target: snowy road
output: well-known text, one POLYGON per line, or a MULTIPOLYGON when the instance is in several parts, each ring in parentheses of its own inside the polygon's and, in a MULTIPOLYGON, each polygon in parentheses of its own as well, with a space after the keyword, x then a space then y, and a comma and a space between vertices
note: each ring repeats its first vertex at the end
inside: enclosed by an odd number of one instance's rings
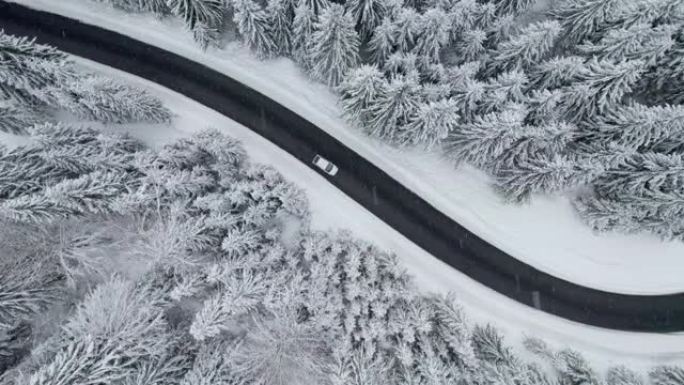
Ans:
POLYGON ((318 153, 340 166, 340 171, 330 182, 385 222, 439 259, 492 289, 517 301, 567 319, 597 326, 628 330, 659 332, 684 330, 684 294, 642 296, 608 293, 576 285, 541 272, 515 259, 482 240, 434 208, 386 174, 316 126, 263 95, 226 76, 195 62, 113 32, 55 15, 32 10, 25 7, 0 1, 0 26, 9 33, 37 36, 39 42, 54 45, 66 51, 143 77, 187 96, 250 128, 313 168, 311 161, 318 153))

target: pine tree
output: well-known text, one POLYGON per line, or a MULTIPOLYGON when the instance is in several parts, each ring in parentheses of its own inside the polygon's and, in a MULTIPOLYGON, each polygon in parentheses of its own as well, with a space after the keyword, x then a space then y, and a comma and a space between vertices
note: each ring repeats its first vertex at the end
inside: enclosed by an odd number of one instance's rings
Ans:
POLYGON ((629 28, 619 29, 613 29, 607 32, 603 38, 597 43, 586 42, 577 48, 584 54, 596 57, 600 60, 611 60, 615 61, 626 60, 641 60, 650 65, 655 64, 657 60, 663 56, 674 44, 672 37, 676 27, 669 25, 662 25, 655 27, 641 24, 637 24, 629 28))
MULTIPOLYGON (((45 261, 39 261, 29 256, 20 260, 16 259, 2 261, 0 265, 3 269, 0 273, 0 330, 12 328, 24 321, 28 321, 55 302, 61 291, 60 275, 45 271, 45 261)), ((3 223, 6 232, 11 224, 3 223)), ((9 245, 3 244, 4 248, 9 245)))
POLYGON ((568 85, 580 79, 585 70, 585 60, 578 56, 566 56, 564 57, 556 57, 543 62, 533 67, 530 72, 530 86, 534 89, 552 89, 568 85))
MULTIPOLYGON (((143 266, 171 266, 175 265, 182 266, 191 266, 200 262, 202 254, 217 250, 221 240, 219 235, 212 231, 211 223, 206 216, 201 214, 189 215, 184 210, 181 202, 188 201, 180 199, 176 202, 172 203, 170 208, 159 208, 145 217, 144 226, 140 226, 136 230, 139 239, 132 254, 144 261, 143 266)), ((142 209, 133 212, 146 212, 142 209)))
POLYGON ((412 8, 402 8, 394 21, 396 33, 396 43, 400 51, 407 52, 413 48, 420 26, 420 14, 412 8))
POLYGON ((555 193, 561 191, 565 191, 578 186, 585 185, 592 181, 601 170, 592 163, 573 157, 547 151, 515 156, 509 160, 497 166, 496 173, 496 186, 509 199, 518 202, 527 200, 532 193, 555 193))
POLYGON ((367 110, 375 101, 379 96, 385 92, 388 85, 382 74, 377 67, 368 65, 363 65, 348 73, 344 80, 339 87, 340 97, 340 101, 345 117, 355 123, 363 126, 368 122, 369 118, 367 110))
POLYGON ((684 380, 684 371, 681 367, 675 366, 670 366, 662 365, 654 368, 649 374, 651 381, 654 385, 676 385, 682 383, 684 380))
POLYGON ((355 21, 356 28, 363 40, 366 40, 381 22, 385 14, 385 9, 384 0, 350 0, 344 4, 347 10, 347 11, 355 21))
POLYGON ((60 83, 62 79, 70 76, 67 67, 67 58, 65 54, 49 46, 36 44, 35 40, 31 40, 25 37, 15 37, 0 31, 0 97, 26 105, 47 104, 51 101, 50 95, 45 92, 39 92, 46 88, 60 83))
POLYGON ((30 385, 48 385, 56 382, 66 385, 74 385, 86 383, 108 383, 123 380, 132 375, 151 358, 162 356, 168 353, 174 341, 166 330, 167 326, 162 314, 163 308, 158 293, 143 286, 136 286, 119 278, 115 278, 98 286, 78 307, 72 317, 63 327, 59 341, 49 360, 30 376, 30 385))
POLYGON ((117 170, 121 171, 129 169, 133 154, 141 149, 139 142, 122 135, 105 135, 90 129, 78 128, 78 129, 63 125, 46 124, 30 127, 29 132, 33 140, 28 146, 15 148, 0 155, 0 199, 14 198, 43 190, 47 186, 51 185, 95 171, 117 170))
POLYGON ((26 37, 17 37, 7 34, 3 31, 0 35, 0 53, 3 59, 3 66, 8 69, 15 68, 19 68, 27 72, 21 72, 17 71, 17 76, 22 75, 17 79, 9 79, 8 75, 6 81, 13 80, 20 84, 29 85, 38 85, 47 83, 44 77, 52 74, 48 73, 39 73, 35 71, 29 71, 31 68, 31 64, 43 64, 37 62, 43 60, 56 66, 63 65, 66 61, 66 55, 55 48, 45 45, 38 44, 33 40, 26 37), (37 63, 30 63, 33 59, 37 63))
POLYGON ((449 43, 450 33, 447 13, 439 9, 434 8, 428 10, 421 16, 417 35, 415 51, 421 59, 427 62, 440 62, 440 50, 449 43))
MULTIPOLYGON (((444 99, 449 99, 452 94, 451 88, 445 83, 427 83, 422 86, 422 92, 424 101, 429 102, 436 102, 440 101, 444 99)), ((458 101, 454 100, 459 111, 461 106, 458 101)))
POLYGON ((143 12, 144 10, 142 6, 138 0, 104 0, 102 1, 108 3, 116 8, 121 9, 125 11, 132 12, 143 12))
MULTIPOLYGON (((190 367, 190 362, 195 355, 184 352, 171 351, 163 356, 152 358, 141 365, 140 368, 136 368, 135 372, 124 381, 125 385, 167 384, 172 385, 178 385, 190 367)), ((179 344, 181 349, 185 346, 179 344)))
POLYGON ((214 202, 208 202, 212 208, 222 200, 233 203, 224 209, 220 204, 215 210, 218 217, 227 216, 229 220, 236 220, 244 225, 234 235, 238 245, 254 246, 254 241, 244 242, 245 239, 249 240, 253 237, 248 235, 257 228, 273 221, 278 214, 289 215, 305 220, 308 215, 307 203, 302 191, 285 181, 281 175, 269 167, 259 166, 246 170, 239 181, 228 184, 226 190, 220 195, 215 197, 214 202))
POLYGON ((524 102, 526 102, 525 90, 527 89, 528 81, 527 77, 523 71, 516 70, 499 74, 496 78, 490 78, 485 85, 485 90, 480 107, 481 112, 487 113, 501 110, 512 103, 519 105, 521 108, 525 108, 524 102))
POLYGON ((544 342, 538 339, 531 339, 527 338, 525 342, 527 349, 532 353, 547 361, 554 369, 558 377, 558 382, 562 385, 574 385, 578 384, 595 385, 602 384, 596 373, 583 356, 579 352, 569 349, 565 349, 555 352, 550 349, 544 342))
POLYGON ((331 385, 383 385, 391 381, 391 366, 387 359, 379 354, 374 354, 374 349, 370 343, 364 343, 359 347, 351 347, 346 345, 333 347, 332 356, 325 369, 328 374, 331 385))
POLYGON ((496 8, 496 4, 490 2, 485 3, 480 3, 478 7, 476 8, 474 24, 475 25, 484 30, 488 30, 492 28, 500 17, 497 14, 496 8))
POLYGON ((55 185, 47 187, 43 192, 30 195, 25 195, 0 202, 0 216, 8 220, 20 222, 49 222, 56 219, 74 216, 82 216, 89 213, 96 214, 112 214, 114 210, 114 205, 117 198, 124 193, 129 177, 119 172, 94 172, 75 179, 66 180, 55 185))
POLYGON ((391 77, 402 76, 417 76, 418 72, 418 56, 414 53, 407 53, 399 51, 393 53, 388 57, 383 69, 387 75, 391 77))
POLYGON ((600 61, 593 59, 585 65, 583 72, 579 77, 579 81, 564 89, 565 96, 563 100, 562 107, 568 117, 574 121, 578 121, 602 114, 620 105, 624 95, 632 91, 632 88, 636 83, 644 69, 644 63, 636 60, 623 62, 616 64, 605 61, 600 61))
POLYGON ((392 19, 396 19, 396 18, 401 10, 403 8, 404 4, 403 0, 384 0, 385 16, 383 20, 388 18, 392 19))
POLYGON ((266 278, 249 271, 233 274, 227 277, 222 277, 221 284, 217 293, 203 303, 201 310, 196 314, 190 329, 190 334, 197 340, 201 342, 216 336, 228 327, 227 322, 235 317, 248 313, 253 310, 262 302, 267 290, 266 278))
MULTIPOLYGON (((483 362, 476 372, 473 376, 475 381, 487 383, 521 383, 535 385, 551 385, 557 383, 555 378, 547 375, 544 367, 535 363, 529 363, 521 360, 515 356, 511 356, 510 360, 498 361, 493 360, 483 362)), ((488 329, 480 329, 485 331, 488 329)))
POLYGON ((478 111, 480 103, 481 103, 485 96, 486 90, 486 84, 479 81, 467 78, 457 88, 452 91, 453 99, 458 102, 460 109, 460 114, 464 122, 471 122, 478 111))
POLYGON ((380 23, 373 31, 372 35, 368 43, 368 47, 371 53, 371 58, 372 62, 380 66, 382 66, 394 49, 396 41, 396 36, 397 32, 396 27, 389 18, 384 18, 380 23))
POLYGON ((603 27, 605 30, 630 28, 638 24, 649 25, 667 23, 671 23, 676 24, 684 20, 684 9, 677 0, 651 0, 647 1, 641 0, 632 3, 627 7, 622 7, 614 13, 603 27))
POLYGON ((684 30, 680 30, 675 40, 675 45, 666 53, 664 57, 657 61, 655 71, 647 76, 650 82, 649 86, 653 90, 651 93, 654 98, 673 104, 680 104, 684 103, 684 30))
POLYGON ((193 36, 197 44, 205 51, 209 46, 218 46, 218 42, 220 39, 220 33, 218 29, 207 24, 203 23, 197 23, 192 30, 193 36))
POLYGON ((519 133, 525 115, 517 109, 507 109, 498 113, 491 113, 481 116, 476 116, 473 121, 459 125, 449 136, 446 141, 446 149, 448 156, 458 162, 468 162, 478 167, 485 168, 495 159, 502 155, 504 151, 510 148, 519 138, 519 133))
POLYGON ((646 197, 650 194, 667 193, 681 189, 684 185, 682 177, 684 171, 682 154, 667 155, 659 153, 645 153, 643 154, 634 154, 626 158, 614 167, 608 170, 595 184, 599 186, 603 195, 609 196, 627 193, 637 196, 646 197))
POLYGON ((529 158, 535 158, 537 162, 542 162, 546 158, 550 158, 555 155, 567 154, 568 146, 575 138, 577 130, 575 126, 561 122, 549 122, 543 125, 539 126, 524 125, 519 131, 519 139, 508 149, 497 158, 494 162, 494 166, 496 173, 500 169, 509 171, 519 163, 529 158))
POLYGON ((582 355, 574 350, 565 349, 556 353, 554 361, 554 366, 558 372, 560 383, 566 385, 582 383, 590 385, 599 385, 601 382, 597 375, 593 369, 582 355))
POLYGON ((328 354, 326 345, 314 323, 300 322, 290 309, 284 314, 278 313, 270 317, 254 317, 254 325, 245 338, 230 357, 231 365, 236 372, 248 378, 254 379, 256 383, 279 385, 295 385, 303 382, 312 383, 319 383, 325 381, 323 370, 328 354))
POLYGON ((597 32, 615 15, 621 10, 631 6, 630 2, 626 0, 569 0, 560 4, 558 8, 553 10, 552 14, 556 16, 562 24, 564 32, 564 42, 569 45, 574 43, 578 43, 588 38, 594 39, 601 36, 597 32))
POLYGON ((310 57, 310 45, 312 41, 311 37, 314 31, 314 26, 316 19, 316 15, 313 10, 307 5, 306 1, 300 1, 299 5, 296 7, 292 27, 292 55, 294 60, 301 65, 308 71, 310 70, 312 64, 310 57))
POLYGON ((457 365, 464 368, 471 368, 475 366, 476 356, 472 340, 472 331, 468 322, 465 312, 456 302, 454 296, 449 295, 429 298, 427 302, 430 305, 433 319, 434 328, 433 330, 436 336, 434 344, 444 343, 447 349, 439 349, 437 350, 448 351, 450 356, 455 358, 457 365))
POLYGON ((343 6, 333 4, 324 10, 315 26, 315 31, 312 36, 311 49, 312 71, 314 77, 332 86, 338 85, 342 80, 344 75, 358 63, 359 39, 358 35, 354 29, 354 22, 350 14, 345 13, 343 6))
MULTIPOLYGON (((168 6, 167 0, 139 0, 139 2, 143 8, 144 11, 151 12, 157 15, 166 15, 170 13, 168 6)), ((125 0, 123 1, 129 1, 125 0)))
POLYGON ((561 25, 556 21, 545 21, 532 24, 523 29, 518 35, 505 42, 499 44, 490 56, 488 64, 488 73, 493 74, 501 71, 505 71, 515 69, 526 69, 541 60, 550 50, 561 31, 561 25))
MULTIPOLYGON (((427 85, 448 88, 445 81, 447 70, 445 66, 441 63, 423 63, 420 67, 421 73, 425 78, 428 82, 423 84, 427 85)), ((444 97, 448 96, 448 92, 444 97)))
MULTIPOLYGON (((176 201, 194 200, 196 206, 201 199, 213 200, 210 193, 220 187, 227 190, 229 186, 235 186, 243 175, 246 156, 239 142, 222 134, 213 128, 199 132, 191 137, 166 146, 156 153, 143 153, 135 160, 140 172, 144 174, 139 183, 139 187, 128 202, 125 198, 121 203, 121 210, 136 209, 140 211, 152 205, 156 206, 155 216, 163 216, 163 209, 173 209, 176 201)), ((156 230, 166 233, 177 225, 181 227, 179 231, 196 234, 194 228, 203 226, 201 222, 190 220, 184 214, 178 218, 171 216, 170 221, 162 220, 161 227, 156 230)), ((203 219, 196 212, 194 219, 203 219)), ((170 246, 173 242, 166 240, 170 246)))
POLYGON ((98 351, 92 338, 86 337, 82 340, 72 341, 54 356, 50 362, 31 375, 29 385, 47 385, 57 382, 61 384, 73 385, 87 381, 100 382, 104 381, 121 380, 128 374, 124 364, 116 364, 114 352, 108 351, 98 351), (98 360, 99 353, 104 356, 98 360))
POLYGON ((465 62, 477 60, 482 58, 486 51, 485 45, 487 37, 485 31, 478 29, 474 29, 463 32, 461 39, 457 45, 457 49, 465 62))
MULTIPOLYGON (((677 0, 664 0, 651 5, 657 10, 656 13, 658 15, 656 19, 661 21, 664 23, 681 23, 684 19, 684 6, 677 0)), ((642 2, 641 6, 647 10, 645 13, 650 13, 648 12, 649 6, 649 2, 642 2)))
POLYGON ((324 9, 325 9, 332 3, 328 0, 298 0, 301 2, 298 4, 306 4, 307 7, 312 10, 315 16, 318 17, 324 9))
POLYGON ((509 40, 518 29, 518 26, 516 22, 516 17, 512 14, 506 14, 498 17, 494 20, 491 27, 487 31, 487 46, 494 47, 504 41, 509 40))
POLYGON ((198 24, 202 24, 213 27, 218 26, 222 23, 223 13, 225 6, 223 0, 166 0, 168 6, 174 14, 183 19, 190 30, 194 30, 198 24))
POLYGON ((0 132, 3 132, 13 134, 25 134, 28 127, 38 124, 40 120, 38 118, 40 114, 36 111, 32 111, 26 108, 22 108, 22 106, 8 104, 4 106, 0 104, 0 132))
POLYGON ((114 172, 94 172, 73 180, 65 181, 49 187, 43 193, 48 203, 48 210, 57 212, 69 216, 80 216, 87 213, 104 214, 111 214, 113 210, 112 206, 115 199, 124 192, 130 180, 129 176, 114 172))
POLYGON ((269 0, 265 10, 269 20, 269 24, 271 28, 272 39, 277 50, 277 53, 283 55, 289 55, 292 49, 292 28, 293 18, 289 4, 286 0, 269 0))
POLYGON ((0 99, 10 100, 11 104, 23 105, 32 110, 48 107, 65 109, 87 118, 101 119, 105 122, 133 122, 137 121, 158 122, 166 122, 170 120, 171 113, 163 107, 159 100, 140 90, 136 90, 97 76, 81 74, 77 72, 64 54, 50 47, 36 44, 27 38, 16 38, 0 32, 0 99))
POLYGON ((476 325, 472 333, 471 339, 475 355, 481 360, 497 364, 508 365, 515 361, 515 357, 511 348, 505 345, 502 334, 491 324, 485 325, 476 325))
POLYGON ((607 231, 616 230, 629 233, 647 231, 666 239, 681 239, 684 234, 684 224, 681 218, 684 211, 684 194, 682 194, 682 172, 684 165, 681 155, 666 155, 654 153, 636 154, 627 157, 594 181, 592 191, 579 196, 574 203, 582 218, 593 228, 598 231, 607 231))
POLYGON ((239 208, 245 220, 249 223, 262 225, 272 220, 280 213, 287 214, 304 219, 309 215, 306 198, 302 191, 290 182, 286 181, 282 175, 272 167, 260 165, 256 165, 245 170, 241 181, 233 186, 227 193, 232 202, 239 208), (250 206, 259 206, 250 208, 250 206))
POLYGON ((252 0, 234 0, 233 6, 235 11, 233 19, 244 42, 248 47, 255 51, 259 58, 267 58, 274 54, 278 48, 273 40, 271 21, 266 13, 259 4, 252 0))
POLYGON ((529 114, 526 119, 530 124, 539 125, 561 121, 561 115, 558 106, 562 103, 563 91, 556 89, 550 91, 546 88, 541 90, 534 90, 530 93, 528 101, 529 114))
POLYGON ((306 262, 308 277, 301 302, 305 307, 310 318, 325 331, 340 336, 336 339, 341 346, 359 347, 365 342, 384 341, 390 332, 386 321, 392 309, 399 306, 409 295, 406 274, 394 255, 383 252, 371 245, 351 237, 348 233, 333 234, 313 233, 303 240, 302 258, 306 262))
POLYGON ((642 385, 643 381, 637 373, 631 370, 624 366, 617 366, 609 369, 606 375, 606 381, 608 385, 642 385))
POLYGON ((232 255, 238 256, 247 254, 247 253, 256 251, 262 241, 260 232, 254 230, 240 229, 230 229, 227 233, 222 242, 221 247, 222 250, 232 255))
POLYGON ((248 380, 231 369, 231 358, 235 351, 235 346, 222 341, 219 342, 202 344, 190 370, 185 374, 179 385, 199 385, 222 384, 238 384, 243 383, 248 380))
POLYGON ((480 102, 484 96, 486 87, 484 83, 474 79, 479 70, 480 66, 480 62, 468 62, 457 66, 448 67, 445 72, 444 81, 451 90, 451 95, 459 104, 461 118, 465 121, 471 120, 475 113, 480 102))
POLYGON ((150 12, 159 15, 167 15, 170 11, 167 5, 167 0, 98 0, 107 3, 116 8, 131 12, 150 12))
POLYGON ((61 99, 60 105, 78 113, 82 117, 108 123, 146 122, 155 123, 167 123, 171 121, 172 113, 162 105, 161 101, 151 96, 145 91, 131 88, 111 80, 94 76, 81 77, 72 84, 69 90, 69 94, 74 96, 74 100, 61 99))
POLYGON ((534 0, 495 0, 496 12, 498 15, 513 14, 517 14, 521 13, 530 7, 534 2, 534 0))
POLYGON ((30 324, 26 322, 22 322, 12 327, 0 329, 0 370, 4 373, 16 365, 30 353, 31 347, 32 328, 30 324))
POLYGON ((639 104, 634 104, 630 106, 624 106, 599 117, 591 126, 593 130, 590 135, 594 135, 597 139, 612 141, 624 146, 640 151, 653 150, 665 152, 672 152, 679 149, 683 140, 682 133, 684 129, 684 107, 666 105, 649 107, 639 104))
POLYGON ((475 25, 481 10, 481 4, 474 0, 460 0, 462 1, 455 2, 449 9, 452 27, 452 38, 455 42, 461 33, 479 26, 475 25))
POLYGON ((379 94, 377 98, 372 102, 367 110, 369 118, 367 128, 371 134, 377 137, 389 139, 393 138, 399 127, 407 123, 415 112, 420 101, 420 87, 416 79, 412 77, 399 76, 392 79, 387 86, 385 91, 379 94))
POLYGON ((415 113, 410 119, 407 125, 402 127, 397 140, 404 145, 422 145, 429 149, 433 148, 448 136, 451 131, 458 125, 459 119, 458 110, 458 104, 453 100, 449 99, 435 102, 421 103, 417 108, 415 113))

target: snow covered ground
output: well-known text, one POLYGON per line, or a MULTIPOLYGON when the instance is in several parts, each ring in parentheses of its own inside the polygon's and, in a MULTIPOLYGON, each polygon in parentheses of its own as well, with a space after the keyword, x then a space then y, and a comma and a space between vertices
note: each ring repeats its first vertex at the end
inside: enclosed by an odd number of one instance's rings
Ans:
POLYGON ((492 190, 486 175, 469 167, 457 169, 436 154, 395 149, 367 136, 343 122, 333 94, 325 86, 312 82, 287 59, 260 61, 237 43, 231 43, 222 50, 212 49, 204 53, 195 45, 190 34, 183 32, 181 21, 156 19, 150 15, 130 15, 84 0, 12 0, 37 8, 72 17, 122 33, 193 59, 218 70, 266 94, 316 124, 371 161, 445 213, 475 233, 513 256, 546 272, 582 285, 613 292, 644 294, 658 294, 684 291, 684 244, 680 242, 665 242, 648 235, 631 236, 615 234, 597 235, 579 221, 567 199, 560 197, 538 197, 528 206, 516 206, 504 203, 492 190))
MULTIPOLYGON (((514 345, 519 345, 524 335, 532 335, 546 339, 549 343, 561 346, 570 346, 581 351, 601 369, 617 364, 625 364, 637 370, 646 370, 654 364, 679 363, 684 362, 684 333, 670 335, 619 332, 586 326, 557 318, 519 304, 483 286, 444 264, 411 242, 331 185, 321 176, 287 153, 255 133, 220 114, 168 89, 128 74, 84 60, 78 59, 85 66, 144 88, 164 101, 165 105, 178 115, 172 126, 143 124, 126 126, 128 132, 153 146, 159 146, 207 127, 215 127, 242 142, 252 161, 271 165, 280 171, 286 178, 305 190, 310 201, 313 227, 322 230, 345 228, 387 250, 400 251, 399 257, 422 290, 444 293, 453 291, 473 321, 493 323, 502 329, 514 345)), ((108 128, 115 131, 122 127, 114 125, 108 128)))

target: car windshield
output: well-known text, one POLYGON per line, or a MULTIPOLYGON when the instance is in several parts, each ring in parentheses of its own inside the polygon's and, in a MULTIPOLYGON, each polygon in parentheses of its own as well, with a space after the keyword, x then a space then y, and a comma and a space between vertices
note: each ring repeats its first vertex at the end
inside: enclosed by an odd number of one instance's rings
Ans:
POLYGON ((325 168, 326 171, 328 172, 332 171, 333 167, 331 164, 328 164, 325 168))

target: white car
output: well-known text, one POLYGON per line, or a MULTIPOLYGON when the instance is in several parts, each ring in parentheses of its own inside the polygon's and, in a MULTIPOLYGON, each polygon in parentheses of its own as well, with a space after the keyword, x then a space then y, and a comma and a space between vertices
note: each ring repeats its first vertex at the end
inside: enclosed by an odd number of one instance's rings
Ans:
POLYGON ((332 163, 319 155, 316 155, 313 160, 313 164, 331 176, 335 176, 339 170, 337 166, 336 166, 332 163))

